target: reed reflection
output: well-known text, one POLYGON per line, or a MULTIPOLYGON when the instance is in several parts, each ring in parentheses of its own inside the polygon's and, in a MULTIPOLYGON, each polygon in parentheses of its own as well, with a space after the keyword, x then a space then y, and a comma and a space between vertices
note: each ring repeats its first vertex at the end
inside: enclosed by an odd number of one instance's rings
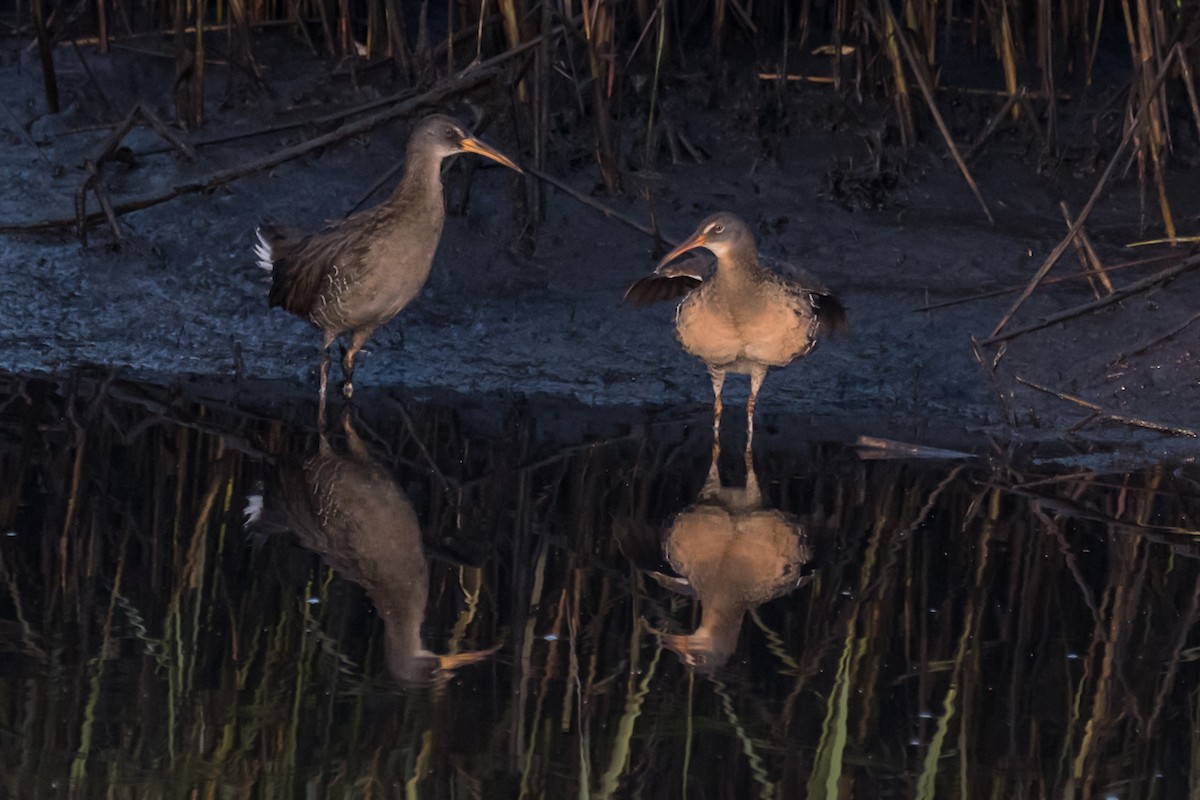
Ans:
POLYGON ((690 634, 674 634, 656 631, 664 645, 677 654, 685 665, 700 672, 712 672, 725 664, 734 653, 745 613, 775 598, 785 596, 812 578, 804 570, 812 555, 807 533, 799 520, 776 509, 765 508, 753 460, 752 448, 745 451, 746 481, 744 487, 723 485, 718 470, 719 451, 715 452, 707 477, 696 503, 676 514, 662 540, 663 555, 680 577, 651 573, 663 587, 698 599, 701 609, 700 625, 690 634))
POLYGON ((267 531, 285 529, 292 531, 302 546, 317 553, 325 563, 346 579, 363 586, 384 624, 386 661, 390 674, 403 685, 418 685, 449 676, 456 668, 484 660, 498 648, 442 655, 428 650, 420 637, 429 594, 429 570, 415 507, 387 469, 372 456, 345 413, 342 418, 346 441, 344 455, 336 451, 323 431, 316 452, 299 465, 283 465, 267 481, 263 494, 248 498, 246 527, 267 531))

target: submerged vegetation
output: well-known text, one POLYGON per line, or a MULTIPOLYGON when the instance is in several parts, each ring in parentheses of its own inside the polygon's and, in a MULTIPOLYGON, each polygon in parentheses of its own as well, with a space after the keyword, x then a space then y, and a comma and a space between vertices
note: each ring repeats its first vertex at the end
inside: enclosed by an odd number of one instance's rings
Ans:
MULTIPOLYGON (((1200 776, 1195 622, 1200 614, 1200 571, 1192 538, 1200 511, 1200 488, 1193 466, 1098 472, 995 451, 959 460, 864 460, 842 444, 776 451, 765 433, 755 460, 764 504, 805 528, 814 574, 794 592, 749 611, 727 665, 692 674, 651 630, 694 631, 699 610, 649 577, 668 568, 659 545, 676 514, 696 501, 707 474, 708 427, 612 422, 581 441, 550 433, 569 411, 494 403, 487 414, 433 405, 393 406, 354 417, 326 444, 295 418, 126 381, 78 374, 56 381, 4 378, 0 401, 0 582, 4 657, 0 671, 0 792, 14 797, 855 797, 1161 797, 1194 794, 1200 776), (397 682, 377 579, 355 575, 345 548, 331 560, 309 537, 242 529, 245 501, 318 453, 346 453, 401 493, 419 519, 428 567, 422 639, 433 653, 487 653, 416 686, 397 682)), ((736 461, 724 465, 731 486, 747 478, 736 461)))

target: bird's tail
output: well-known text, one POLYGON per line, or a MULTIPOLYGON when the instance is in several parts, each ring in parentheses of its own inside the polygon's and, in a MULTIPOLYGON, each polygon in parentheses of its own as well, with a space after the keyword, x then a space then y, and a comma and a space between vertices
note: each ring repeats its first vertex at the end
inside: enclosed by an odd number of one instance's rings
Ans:
POLYGON ((257 241, 255 245, 255 254, 258 260, 257 265, 269 273, 273 271, 275 259, 274 248, 271 241, 274 237, 272 228, 264 224, 256 228, 257 241))
POLYGON ((848 319, 846 309, 838 297, 831 293, 813 293, 811 297, 817 318, 822 328, 830 334, 837 333, 843 333, 848 330, 848 319))
POLYGON ((264 506, 264 501, 261 489, 257 492, 246 497, 246 506, 243 511, 244 517, 244 527, 252 527, 261 520, 264 506))

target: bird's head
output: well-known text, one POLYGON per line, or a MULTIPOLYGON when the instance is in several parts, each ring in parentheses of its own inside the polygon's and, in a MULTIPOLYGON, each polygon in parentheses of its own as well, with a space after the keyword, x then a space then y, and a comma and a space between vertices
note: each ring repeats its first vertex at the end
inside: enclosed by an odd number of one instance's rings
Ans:
POLYGON ((523 171, 509 158, 491 146, 472 136, 457 122, 448 116, 438 114, 429 116, 419 122, 412 135, 412 140, 415 146, 428 149, 442 158, 464 152, 473 153, 484 156, 520 173, 523 171))
POLYGON ((660 268, 683 253, 698 248, 708 249, 720 260, 748 249, 750 253, 754 253, 754 237, 748 225, 738 216, 729 212, 719 212, 703 220, 692 235, 663 258, 660 263, 660 268))

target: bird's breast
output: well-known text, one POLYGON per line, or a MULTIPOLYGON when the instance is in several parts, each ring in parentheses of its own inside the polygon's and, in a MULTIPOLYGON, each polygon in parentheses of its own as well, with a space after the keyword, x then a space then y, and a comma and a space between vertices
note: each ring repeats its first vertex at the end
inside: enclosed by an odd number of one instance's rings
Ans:
POLYGON ((680 304, 676 319, 677 335, 685 350, 711 365, 732 368, 754 364, 781 366, 810 350, 815 330, 811 313, 805 314, 797 299, 784 294, 766 291, 748 291, 734 294, 702 290, 693 293, 680 304))

